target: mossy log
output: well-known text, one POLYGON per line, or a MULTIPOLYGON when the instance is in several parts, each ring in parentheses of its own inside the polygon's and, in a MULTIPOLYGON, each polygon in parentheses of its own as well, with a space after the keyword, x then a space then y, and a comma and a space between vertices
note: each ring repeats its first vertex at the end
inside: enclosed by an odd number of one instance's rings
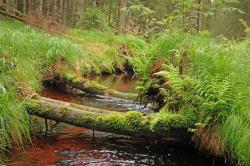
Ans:
POLYGON ((83 91, 87 93, 101 95, 110 96, 128 100, 136 100, 137 96, 137 94, 131 93, 123 93, 116 90, 112 90, 103 85, 101 85, 98 83, 97 82, 86 79, 74 73, 70 72, 65 72, 64 74, 60 74, 60 81, 63 81, 65 84, 75 88, 83 91))
POLYGON ((187 136, 188 128, 194 125, 193 116, 187 116, 183 114, 164 113, 164 115, 159 113, 153 114, 148 114, 137 112, 131 111, 126 113, 109 111, 65 102, 46 98, 42 97, 38 97, 35 99, 31 99, 25 102, 25 107, 28 112, 32 115, 69 124, 94 130, 118 134, 131 136, 138 137, 152 137, 157 138, 162 137, 179 138, 184 139, 183 135, 187 136))

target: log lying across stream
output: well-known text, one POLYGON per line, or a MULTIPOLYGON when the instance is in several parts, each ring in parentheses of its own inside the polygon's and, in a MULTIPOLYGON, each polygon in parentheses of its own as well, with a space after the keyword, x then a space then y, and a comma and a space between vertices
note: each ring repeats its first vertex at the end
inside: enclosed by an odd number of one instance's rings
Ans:
POLYGON ((30 99, 25 102, 25 107, 29 114, 48 119, 90 129, 106 132, 131 136, 140 137, 153 137, 157 138, 162 137, 173 137, 184 138, 183 135, 187 135, 187 131, 190 127, 194 126, 194 116, 187 114, 167 113, 161 114, 163 113, 148 114, 132 111, 126 113, 109 111, 75 104, 56 100, 38 96, 34 99, 30 99))
POLYGON ((110 96, 127 100, 136 100, 136 99, 138 95, 134 93, 126 93, 120 92, 116 90, 110 89, 107 87, 96 82, 82 77, 78 75, 73 72, 65 72, 61 73, 55 73, 54 80, 53 78, 54 83, 58 84, 59 86, 63 84, 67 86, 69 86, 87 93, 92 94, 99 95, 110 96))

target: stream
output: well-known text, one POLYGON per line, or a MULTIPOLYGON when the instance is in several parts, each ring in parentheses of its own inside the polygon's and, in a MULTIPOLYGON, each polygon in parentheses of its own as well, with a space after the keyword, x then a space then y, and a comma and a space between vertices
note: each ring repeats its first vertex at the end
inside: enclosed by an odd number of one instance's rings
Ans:
MULTIPOLYGON (((23 149, 15 148, 11 149, 11 155, 8 164, 15 166, 80 166, 84 165, 97 166, 120 166, 118 165, 127 166, 131 165, 146 166, 152 165, 175 166, 223 166, 223 164, 199 153, 192 145, 188 145, 173 141, 153 143, 149 144, 146 140, 133 138, 119 135, 95 131, 93 136, 92 130, 77 127, 61 123, 49 122, 49 126, 54 126, 52 131, 51 129, 47 135, 44 134, 44 120, 38 118, 34 118, 34 126, 33 130, 35 134, 31 143, 26 143, 23 149)), ((114 98, 110 98, 102 96, 97 96, 87 95, 75 96, 58 90, 47 88, 42 93, 43 96, 50 98, 89 106, 114 111, 119 111, 124 112, 132 109, 138 111, 150 113, 154 111, 150 108, 138 103, 114 98)), ((125 77, 96 77, 92 79, 110 88, 118 90, 122 92, 135 92, 136 80, 132 80, 125 77)))

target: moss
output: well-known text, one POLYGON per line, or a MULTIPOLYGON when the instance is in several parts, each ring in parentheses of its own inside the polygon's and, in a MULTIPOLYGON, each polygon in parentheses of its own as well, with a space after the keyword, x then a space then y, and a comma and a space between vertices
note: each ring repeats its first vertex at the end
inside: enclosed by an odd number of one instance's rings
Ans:
POLYGON ((144 123, 144 119, 141 113, 130 111, 132 112, 128 112, 125 114, 113 113, 103 116, 98 117, 98 118, 96 121, 96 125, 99 127, 105 128, 109 128, 115 130, 125 133, 133 133, 138 132, 144 129, 145 127, 144 123))
POLYGON ((94 81, 86 81, 84 84, 84 89, 82 89, 86 92, 91 93, 103 94, 106 89, 107 91, 107 87, 104 86, 99 84, 94 81))
POLYGON ((72 80, 73 84, 79 85, 81 83, 81 79, 77 78, 75 78, 72 80))
POLYGON ((138 94, 131 93, 127 93, 127 99, 135 100, 137 98, 138 94))
POLYGON ((32 101, 25 101, 23 106, 25 110, 31 113, 33 112, 37 112, 40 108, 40 104, 38 102, 32 101))
POLYGON ((85 80, 81 77, 78 76, 78 75, 68 72, 67 71, 64 75, 64 79, 72 84, 72 86, 75 86, 80 89, 88 93, 104 94, 105 92, 103 91, 107 90, 107 87, 99 84, 100 83, 94 82, 96 81, 85 80))
POLYGON ((145 127, 143 123, 144 119, 142 115, 142 113, 136 112, 131 112, 133 111, 129 112, 126 113, 124 118, 125 118, 127 126, 126 125, 127 129, 126 130, 130 131, 135 132, 139 130, 141 130, 145 127))
POLYGON ((135 100, 138 95, 133 93, 122 93, 118 91, 114 90, 110 90, 109 93, 116 97, 121 98, 123 98, 131 100, 135 100))
POLYGON ((67 118, 69 116, 69 112, 68 108, 62 107, 60 110, 60 114, 62 114, 63 118, 67 118))
POLYGON ((82 126, 90 127, 91 128, 95 128, 95 124, 97 117, 96 118, 93 114, 85 115, 84 116, 79 114, 76 114, 74 118, 74 121, 78 124, 82 124, 82 126))
POLYGON ((67 72, 65 73, 64 74, 64 79, 67 81, 71 81, 75 79, 76 77, 74 74, 67 72))
POLYGON ((170 113, 165 115, 161 114, 156 115, 150 123, 150 127, 153 131, 158 133, 161 132, 166 132, 170 130, 170 129, 187 128, 188 130, 189 126, 188 119, 189 121, 189 119, 182 115, 178 114, 172 114, 170 113))
POLYGON ((126 120, 125 118, 117 113, 112 113, 107 115, 99 117, 98 118, 96 122, 97 127, 98 126, 102 126, 104 128, 109 128, 115 130, 123 131, 126 132, 127 127, 126 120))
POLYGON ((42 112, 42 114, 47 115, 51 113, 52 111, 50 107, 48 105, 47 108, 46 106, 42 112))

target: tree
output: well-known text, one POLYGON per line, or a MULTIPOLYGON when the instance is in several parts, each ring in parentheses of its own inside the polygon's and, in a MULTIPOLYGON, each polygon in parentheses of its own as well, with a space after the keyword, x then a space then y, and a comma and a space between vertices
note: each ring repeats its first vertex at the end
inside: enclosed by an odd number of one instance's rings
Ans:
POLYGON ((120 0, 119 3, 119 10, 117 24, 117 30, 119 34, 124 33, 125 24, 126 10, 125 11, 126 7, 126 0, 120 0))
POLYGON ((15 0, 7 0, 6 3, 6 12, 8 13, 15 14, 16 5, 15 0))
POLYGON ((41 15, 43 12, 43 0, 39 0, 38 7, 38 11, 41 15))
POLYGON ((170 24, 179 24, 182 28, 184 32, 189 31, 187 30, 196 29, 198 33, 201 29, 202 31, 204 17, 213 17, 219 9, 222 12, 240 11, 239 9, 232 7, 233 5, 234 4, 239 2, 236 0, 207 0, 205 4, 205 0, 171 0, 171 1, 175 6, 175 8, 172 13, 167 18, 167 23, 170 24), (206 3, 206 8, 205 6, 206 3))
POLYGON ((149 8, 144 6, 145 5, 130 5, 132 6, 128 7, 127 12, 129 16, 128 17, 129 20, 128 20, 131 25, 130 25, 133 29, 137 29, 138 31, 137 33, 144 36, 149 40, 151 37, 151 33, 154 31, 156 23, 155 18, 154 20, 153 15, 154 11, 149 8), (138 28, 135 28, 136 27, 138 28))

